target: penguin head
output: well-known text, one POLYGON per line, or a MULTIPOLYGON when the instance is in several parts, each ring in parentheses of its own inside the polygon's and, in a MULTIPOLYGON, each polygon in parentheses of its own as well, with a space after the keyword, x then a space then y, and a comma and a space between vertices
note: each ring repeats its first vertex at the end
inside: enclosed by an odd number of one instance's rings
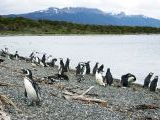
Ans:
POLYGON ((56 62, 58 60, 56 58, 52 59, 52 60, 56 62))
POLYGON ((98 73, 101 72, 105 72, 103 70, 104 66, 103 63, 98 69, 98 73))
POLYGON ((27 69, 27 73, 26 76, 30 78, 31 80, 32 78, 32 74, 31 70, 27 69))
POLYGON ((85 63, 85 65, 89 65, 90 63, 90 61, 89 61, 85 63))
POLYGON ((129 73, 128 72, 127 77, 129 82, 132 81, 132 82, 136 81, 136 78, 133 74, 129 73))
POLYGON ((110 72, 110 68, 109 69, 108 67, 107 72, 110 72))
POLYGON ((32 73, 30 69, 21 69, 24 75, 25 73, 26 77, 30 78, 31 80, 32 78, 32 73))
POLYGON ((67 61, 70 61, 69 57, 68 59, 67 57, 67 61))
POLYGON ((155 76, 154 79, 158 79, 158 76, 155 76))
POLYGON ((151 76, 155 73, 150 72, 149 75, 151 76))

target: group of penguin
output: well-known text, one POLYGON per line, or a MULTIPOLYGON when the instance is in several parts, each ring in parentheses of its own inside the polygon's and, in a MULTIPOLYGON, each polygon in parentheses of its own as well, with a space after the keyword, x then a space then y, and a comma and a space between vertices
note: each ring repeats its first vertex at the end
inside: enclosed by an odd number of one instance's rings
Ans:
MULTIPOLYGON (((102 64, 99 68, 98 65, 99 63, 97 62, 94 67, 91 73, 90 62, 91 61, 86 62, 79 62, 76 68, 76 73, 77 81, 80 82, 85 79, 84 76, 85 74, 89 75, 90 74, 96 77, 95 78, 97 83, 98 84, 102 86, 107 86, 107 85, 111 86, 112 85, 114 80, 110 71, 110 68, 108 68, 106 73, 104 77, 103 74, 104 70, 104 65, 102 64)), ((25 74, 24 81, 25 90, 24 94, 26 99, 26 101, 28 97, 28 101, 27 101, 29 105, 33 105, 35 102, 37 106, 38 105, 39 105, 41 100, 40 93, 40 88, 37 83, 33 80, 32 73, 30 69, 22 69, 23 74, 25 74)), ((4 57, 8 56, 9 59, 16 59, 29 61, 37 65, 41 65, 45 67, 50 66, 50 67, 54 67, 57 60, 56 58, 52 58, 51 60, 47 62, 46 54, 43 54, 43 55, 41 59, 36 55, 39 52, 32 52, 29 57, 30 58, 24 58, 26 57, 19 56, 18 51, 15 52, 15 54, 9 54, 8 50, 6 47, 5 50, 1 50, 1 56, 4 57)), ((60 58, 60 64, 58 69, 58 73, 54 75, 50 76, 44 77, 44 79, 48 79, 49 83, 53 83, 56 80, 69 80, 69 78, 66 73, 70 70, 69 67, 70 63, 70 59, 68 57, 67 59, 65 63, 65 65, 62 58, 60 58)), ((151 81, 151 77, 153 76, 153 73, 149 73, 146 78, 145 78, 143 87, 146 88, 150 88, 150 91, 156 91, 156 89, 158 81, 158 76, 154 76, 156 77, 151 81)), ((136 81, 136 77, 132 74, 130 73, 126 73, 128 74, 122 75, 121 80, 121 85, 124 87, 128 87, 132 84, 131 83, 136 81)), ((0 63, 5 61, 4 60, 4 59, 0 59, 0 63)), ((48 59, 49 57, 51 58, 53 56, 49 56, 48 59)))

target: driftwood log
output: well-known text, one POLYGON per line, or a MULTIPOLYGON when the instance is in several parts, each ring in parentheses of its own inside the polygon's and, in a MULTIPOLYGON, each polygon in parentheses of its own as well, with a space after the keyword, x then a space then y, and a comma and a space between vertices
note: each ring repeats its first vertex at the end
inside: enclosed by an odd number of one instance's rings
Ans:
POLYGON ((64 91, 63 94, 64 94, 63 97, 68 100, 79 100, 83 102, 88 104, 92 103, 92 104, 96 103, 102 107, 107 107, 107 101, 99 99, 86 97, 84 96, 93 88, 95 87, 93 86, 92 86, 80 95, 76 94, 77 93, 73 94, 73 93, 68 91, 64 91))
POLYGON ((8 83, 0 82, 0 86, 13 87, 23 87, 15 84, 12 84, 8 83))
POLYGON ((14 109, 20 112, 21 112, 21 110, 17 108, 17 106, 11 101, 13 100, 10 100, 7 96, 3 95, 0 95, 0 102, 4 105, 10 105, 14 107, 14 109))

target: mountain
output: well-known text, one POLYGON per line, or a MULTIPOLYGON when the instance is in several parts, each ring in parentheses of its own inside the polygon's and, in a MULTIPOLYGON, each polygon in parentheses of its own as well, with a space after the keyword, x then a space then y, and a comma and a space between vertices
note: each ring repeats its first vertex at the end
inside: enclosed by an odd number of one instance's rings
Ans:
POLYGON ((79 7, 70 7, 59 9, 60 8, 51 7, 47 9, 24 14, 15 14, 7 15, 7 17, 22 17, 36 20, 39 19, 58 21, 64 21, 76 23, 85 24, 91 24, 102 25, 127 26, 145 26, 156 27, 160 27, 160 20, 148 17, 141 15, 127 15, 123 12, 122 12, 118 14, 106 13, 100 10, 96 9, 79 7))

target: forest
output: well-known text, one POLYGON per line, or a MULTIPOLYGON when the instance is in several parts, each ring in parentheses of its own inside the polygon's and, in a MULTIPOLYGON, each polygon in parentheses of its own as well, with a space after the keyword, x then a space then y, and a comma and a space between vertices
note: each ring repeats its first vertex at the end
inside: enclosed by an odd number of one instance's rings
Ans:
POLYGON ((159 34, 160 32, 160 28, 149 27, 131 26, 121 26, 103 25, 94 25, 78 24, 69 22, 61 21, 57 21, 39 20, 33 20, 20 17, 15 17, 9 18, 1 16, 0 17, 0 33, 1 35, 12 34, 14 35, 19 34, 159 34))

